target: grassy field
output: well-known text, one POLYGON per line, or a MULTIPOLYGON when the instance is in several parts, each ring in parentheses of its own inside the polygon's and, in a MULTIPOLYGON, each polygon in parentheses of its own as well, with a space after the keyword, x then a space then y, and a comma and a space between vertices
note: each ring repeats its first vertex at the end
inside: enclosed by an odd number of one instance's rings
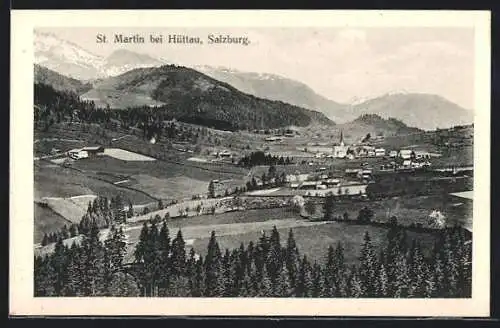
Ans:
POLYGON ((34 205, 34 242, 37 243, 41 242, 45 233, 50 233, 55 232, 62 228, 65 225, 69 225, 72 223, 63 217, 55 212, 49 207, 45 206, 42 204, 35 202, 34 205))
POLYGON ((67 220, 73 223, 79 223, 82 217, 87 211, 88 203, 93 201, 97 196, 93 195, 82 195, 77 197, 65 198, 53 197, 43 198, 41 201, 49 208, 67 220))
MULTIPOLYGON (((323 262, 326 256, 328 246, 331 245, 335 247, 338 242, 341 242, 344 248, 346 262, 352 264, 358 260, 363 242, 364 233, 368 231, 372 240, 373 246, 380 247, 387 233, 387 229, 379 227, 355 225, 338 222, 328 222, 330 223, 307 226, 297 226, 292 228, 297 245, 301 254, 307 255, 310 260, 314 261, 323 262)), ((250 241, 256 243, 261 235, 261 231, 253 231, 240 234, 218 236, 217 240, 222 250, 227 248, 231 249, 239 247, 242 241, 246 247, 250 241)), ((421 242, 427 256, 432 248, 435 237, 432 233, 413 233, 408 233, 409 239, 416 238, 421 242)), ((194 250, 204 256, 206 254, 209 238, 202 238, 196 240, 193 245, 194 250)), ((285 246, 289 228, 281 228, 277 226, 279 232, 282 245, 285 246)), ((271 231, 266 230, 266 234, 269 235, 271 231)))
MULTIPOLYGON (((429 216, 433 210, 439 211, 446 217, 449 224, 453 226, 455 222, 460 223, 472 216, 472 207, 470 202, 462 202, 449 195, 434 195, 430 196, 408 197, 398 197, 377 201, 340 202, 336 202, 334 206, 333 213, 334 217, 341 216, 345 213, 347 213, 351 221, 356 219, 360 209, 366 207, 374 211, 374 221, 381 222, 388 222, 392 216, 396 216, 399 224, 406 226, 419 223, 426 227, 429 222, 429 216)), ((316 212, 315 216, 322 217, 323 213, 323 207, 319 203, 316 207, 316 212)))
POLYGON ((41 162, 34 165, 34 178, 35 200, 44 197, 71 197, 92 194, 110 198, 120 194, 125 200, 131 200, 133 204, 149 203, 155 200, 140 192, 120 187, 111 183, 92 178, 74 169, 51 165, 47 165, 41 162))
MULTIPOLYGON (((257 241, 263 230, 269 232, 273 226, 277 227, 281 235, 281 242, 285 243, 289 229, 293 230, 299 249, 314 261, 323 261, 328 245, 334 245, 339 241, 344 245, 346 258, 349 263, 356 261, 359 255, 365 231, 369 232, 375 246, 379 246, 388 231, 385 227, 366 225, 359 225, 343 222, 327 222, 321 221, 315 222, 302 219, 294 212, 286 208, 251 210, 240 212, 233 212, 211 215, 203 215, 194 217, 171 219, 168 223, 172 239, 180 228, 188 248, 193 247, 198 254, 205 255, 209 237, 212 230, 216 232, 218 242, 222 249, 238 247, 242 241, 246 246, 251 241, 257 241)), ((127 226, 125 230, 128 247, 127 260, 132 260, 133 252, 141 231, 142 224, 127 226)), ((426 253, 430 252, 434 239, 434 234, 408 231, 408 237, 413 238, 418 238, 423 245, 426 253)), ((412 203, 416 207, 423 204, 412 203)), ((49 251, 51 247, 39 251, 49 251)), ((380 209, 386 205, 379 204, 380 209)))
POLYGON ((235 173, 228 173, 224 171, 220 171, 220 165, 217 166, 208 164, 203 167, 177 164, 160 160, 154 161, 125 161, 115 158, 107 156, 99 156, 99 157, 77 161, 73 162, 73 167, 83 171, 88 175, 92 175, 113 183, 124 181, 119 185, 131 187, 143 191, 156 198, 165 200, 189 198, 194 195, 208 193, 208 182, 213 179, 224 180, 231 180, 232 184, 241 186, 244 185, 244 172, 238 169, 235 173))

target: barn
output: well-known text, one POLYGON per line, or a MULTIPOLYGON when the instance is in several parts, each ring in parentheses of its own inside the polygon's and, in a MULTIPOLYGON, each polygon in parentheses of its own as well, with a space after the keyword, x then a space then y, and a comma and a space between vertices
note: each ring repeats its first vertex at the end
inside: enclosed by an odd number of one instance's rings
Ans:
POLYGON ((80 150, 87 152, 88 156, 91 157, 95 157, 99 155, 104 153, 104 147, 102 146, 88 146, 90 147, 85 147, 80 150))

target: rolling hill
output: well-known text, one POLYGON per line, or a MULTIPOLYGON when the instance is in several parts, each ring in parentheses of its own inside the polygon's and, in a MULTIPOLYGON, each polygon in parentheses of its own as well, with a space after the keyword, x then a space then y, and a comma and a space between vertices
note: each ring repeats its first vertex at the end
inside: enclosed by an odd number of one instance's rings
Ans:
POLYGON ((385 119, 376 114, 363 114, 351 122, 340 124, 336 127, 343 130, 345 135, 350 137, 351 141, 359 141, 369 133, 372 137, 381 136, 385 137, 406 135, 415 133, 422 132, 420 129, 408 126, 400 120, 393 118, 385 119))
POLYGON ((88 83, 84 83, 76 79, 71 78, 58 73, 39 65, 35 64, 34 67, 34 83, 42 83, 50 86, 59 91, 70 91, 80 95, 86 92, 92 88, 92 85, 88 83))
POLYGON ((397 94, 387 94, 361 103, 350 107, 346 110, 346 117, 356 118, 363 114, 376 114, 385 118, 392 117, 404 122, 406 125, 420 128, 426 130, 433 130, 437 128, 445 128, 460 125, 469 124, 473 122, 473 111, 465 109, 438 95, 414 93, 399 93, 397 94))
POLYGON ((291 125, 306 126, 313 124, 330 125, 336 124, 319 112, 313 111, 278 101, 263 99, 243 93, 227 83, 221 82, 192 69, 173 65, 166 65, 160 67, 140 68, 134 69, 118 76, 107 78, 96 82, 91 90, 82 95, 82 99, 94 101, 97 106, 102 107, 108 106, 115 109, 146 106, 155 107, 166 115, 177 119, 199 124, 206 122, 218 122, 234 129, 277 128, 291 125))

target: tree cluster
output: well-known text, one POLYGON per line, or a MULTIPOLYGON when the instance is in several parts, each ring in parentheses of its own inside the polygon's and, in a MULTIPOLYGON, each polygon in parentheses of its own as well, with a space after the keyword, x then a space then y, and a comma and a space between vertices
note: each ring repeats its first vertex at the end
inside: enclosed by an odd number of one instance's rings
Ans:
POLYGON ((136 279, 131 279, 123 270, 123 237, 120 231, 113 233, 103 245, 97 237, 97 225, 93 224, 90 232, 83 240, 80 246, 64 247, 61 241, 56 244, 56 251, 50 256, 35 259, 35 295, 40 296, 69 295, 120 295, 202 297, 382 297, 392 298, 471 297, 471 244, 460 228, 441 230, 431 253, 425 256, 425 251, 417 240, 409 241, 405 230, 395 225, 391 226, 380 247, 375 247, 367 231, 365 235, 358 261, 352 265, 344 258, 344 248, 340 243, 327 249, 324 263, 311 262, 306 255, 300 253, 291 230, 283 247, 278 230, 274 227, 269 236, 264 232, 258 240, 231 250, 222 251, 213 231, 210 238, 205 257, 200 256, 192 248, 188 254, 181 230, 172 241, 165 219, 159 229, 155 220, 150 224, 144 224, 134 254, 134 261, 129 271, 136 279))
POLYGON ((274 156, 270 154, 266 154, 261 151, 257 151, 243 157, 239 160, 238 165, 245 167, 251 167, 261 165, 285 165, 292 164, 292 160, 288 157, 284 158, 283 156, 274 156))
POLYGON ((140 296, 135 278, 126 271, 124 264, 126 249, 125 235, 121 228, 111 227, 103 243, 100 239, 100 232, 96 221, 94 220, 91 225, 90 230, 82 235, 79 242, 75 242, 69 247, 60 239, 55 245, 54 252, 50 255, 35 257, 34 262, 34 296, 140 296))

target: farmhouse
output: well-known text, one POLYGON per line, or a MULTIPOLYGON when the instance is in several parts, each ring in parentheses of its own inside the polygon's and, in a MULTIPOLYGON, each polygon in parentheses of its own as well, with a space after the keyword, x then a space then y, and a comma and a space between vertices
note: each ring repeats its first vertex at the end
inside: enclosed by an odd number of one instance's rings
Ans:
POLYGON ((265 141, 270 142, 278 142, 283 140, 283 138, 282 137, 273 136, 265 138, 265 141))
POLYGON ((362 145, 364 146, 357 147, 356 150, 356 156, 359 157, 373 157, 376 155, 375 148, 372 146, 362 145))
POLYGON ((300 182, 305 181, 310 178, 310 175, 308 174, 302 174, 299 173, 295 174, 290 174, 285 177, 286 182, 292 183, 296 182, 300 182))
POLYGON ((323 180, 323 184, 327 185, 329 187, 335 186, 339 186, 340 185, 340 181, 339 179, 331 178, 332 179, 328 179, 324 181, 323 180))
POLYGON ((399 157, 405 160, 413 158, 415 155, 415 153, 411 150, 400 150, 398 154, 398 158, 399 157))
POLYGON ((386 155, 386 150, 382 148, 379 148, 375 149, 375 156, 378 157, 382 157, 386 155))
POLYGON ((391 152, 390 150, 389 157, 393 158, 397 157, 398 153, 396 150, 392 150, 391 152))
POLYGON ((412 163, 412 161, 410 160, 404 160, 402 164, 402 168, 410 168, 412 163))
POLYGON ((85 147, 80 150, 87 152, 88 156, 90 157, 94 157, 100 154, 104 153, 104 147, 102 146, 94 146, 90 147, 85 147))
POLYGON ((318 186, 322 184, 321 183, 320 181, 305 181, 299 185, 298 189, 317 189, 318 186))
POLYGON ((86 158, 88 158, 89 157, 88 152, 82 149, 73 149, 69 151, 68 150, 67 154, 69 157, 75 160, 86 158))
POLYGON ((415 150, 415 157, 418 159, 430 159, 431 155, 429 152, 421 150, 417 150, 416 152, 415 150))
POLYGON ((231 152, 227 151, 229 150, 224 150, 218 154, 220 155, 218 156, 223 157, 230 157, 232 156, 231 152))

